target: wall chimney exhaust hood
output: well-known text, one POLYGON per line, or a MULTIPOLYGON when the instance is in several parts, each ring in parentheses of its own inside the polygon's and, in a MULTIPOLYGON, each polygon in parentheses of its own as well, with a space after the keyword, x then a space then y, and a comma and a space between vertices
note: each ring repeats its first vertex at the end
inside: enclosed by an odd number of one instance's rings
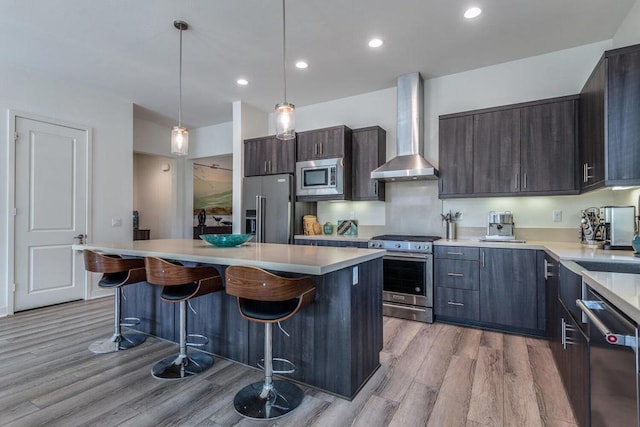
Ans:
POLYGON ((424 113, 424 99, 423 80, 419 72, 401 75, 397 79, 397 151, 396 156, 378 168, 371 172, 371 178, 388 182, 399 181, 426 180, 438 180, 439 173, 437 169, 423 157, 424 113))

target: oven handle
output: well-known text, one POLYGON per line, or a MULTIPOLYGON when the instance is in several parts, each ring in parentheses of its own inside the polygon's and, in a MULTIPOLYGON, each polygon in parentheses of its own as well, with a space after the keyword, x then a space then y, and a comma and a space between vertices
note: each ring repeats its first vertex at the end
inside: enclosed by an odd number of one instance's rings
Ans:
POLYGON ((400 255, 392 255, 390 254, 384 255, 383 259, 396 260, 404 261, 421 262, 425 262, 425 264, 431 255, 432 254, 417 254, 407 253, 400 255))
MULTIPOLYGON (((591 322, 603 335, 608 344, 626 346, 636 349, 638 344, 635 336, 626 335, 613 333, 593 311, 594 310, 607 310, 606 304, 600 301, 587 301, 578 299, 576 302, 577 306, 581 309, 591 322)), ((636 327, 630 324, 628 325, 634 328, 636 327)), ((625 319, 624 323, 629 323, 625 319)))

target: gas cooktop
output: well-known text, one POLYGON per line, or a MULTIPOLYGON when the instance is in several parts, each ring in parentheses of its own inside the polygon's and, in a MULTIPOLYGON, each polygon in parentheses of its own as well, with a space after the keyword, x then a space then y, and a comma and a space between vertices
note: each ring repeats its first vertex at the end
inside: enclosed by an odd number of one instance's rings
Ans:
POLYGON ((437 240, 441 238, 440 236, 433 236, 411 235, 396 235, 391 234, 385 235, 376 236, 370 239, 371 240, 396 241, 421 242, 432 242, 437 240))

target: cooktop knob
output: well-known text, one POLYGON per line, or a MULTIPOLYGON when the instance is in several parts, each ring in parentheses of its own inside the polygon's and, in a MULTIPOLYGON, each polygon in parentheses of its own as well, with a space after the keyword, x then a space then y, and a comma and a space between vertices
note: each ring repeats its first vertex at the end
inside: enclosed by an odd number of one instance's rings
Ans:
POLYGON ((423 247, 419 244, 417 244, 416 247, 417 250, 421 250, 422 248, 423 247))
POLYGON ((399 243, 395 243, 394 246, 396 248, 400 248, 401 246, 401 244, 399 243))

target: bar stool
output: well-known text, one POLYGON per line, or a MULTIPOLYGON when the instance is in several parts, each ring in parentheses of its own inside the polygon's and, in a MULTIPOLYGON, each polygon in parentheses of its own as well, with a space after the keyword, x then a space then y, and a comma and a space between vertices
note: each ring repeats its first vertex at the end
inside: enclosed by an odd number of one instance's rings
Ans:
POLYGON ((264 381, 251 384, 239 391, 234 398, 234 407, 237 412, 246 417, 256 419, 273 419, 278 418, 294 410, 303 400, 303 391, 291 382, 273 379, 273 373, 290 373, 294 371, 273 371, 273 360, 282 360, 272 358, 272 336, 273 324, 286 320, 315 300, 315 285, 310 277, 288 278, 275 275, 256 267, 246 266, 231 266, 226 269, 226 292, 230 295, 236 296, 240 313, 246 320, 265 324, 264 347, 264 381))
POLYGON ((111 338, 107 338, 94 342, 89 346, 89 350, 94 353, 108 353, 131 348, 143 343, 146 339, 145 335, 138 333, 121 334, 121 326, 130 327, 140 323, 138 318, 129 318, 121 319, 121 299, 123 286, 145 281, 146 278, 143 259, 139 258, 131 259, 124 259, 117 255, 107 255, 84 249, 85 270, 97 273, 104 273, 98 284, 101 288, 114 288, 114 334, 111 338))
POLYGON ((203 335, 191 334, 187 335, 187 303, 190 299, 221 290, 223 289, 221 277, 216 268, 205 266, 199 266, 191 267, 154 257, 145 257, 145 264, 147 280, 151 284, 163 286, 161 298, 164 302, 179 303, 179 335, 179 354, 168 357, 156 363, 152 368, 152 375, 157 379, 176 380, 196 375, 204 371, 213 365, 213 358, 209 355, 202 352, 187 353, 187 347, 202 347, 209 341, 203 335), (187 337, 203 339, 202 343, 187 342, 187 337))

